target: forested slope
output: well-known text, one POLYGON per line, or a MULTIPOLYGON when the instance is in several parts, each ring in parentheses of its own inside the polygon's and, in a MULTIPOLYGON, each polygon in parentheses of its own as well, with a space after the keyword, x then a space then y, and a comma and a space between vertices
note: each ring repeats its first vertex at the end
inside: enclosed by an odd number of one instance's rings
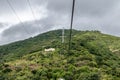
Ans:
POLYGON ((62 30, 56 30, 54 31, 50 31, 39 35, 35 37, 9 44, 8 45, 0 46, 1 61, 0 68, 0 80, 54 80, 62 78, 66 80, 120 80, 120 38, 118 37, 100 33, 99 31, 81 31, 73 30, 72 41, 72 48, 68 54, 68 46, 69 30, 65 30, 65 42, 63 45, 61 42, 61 36, 62 30), (43 50, 48 48, 55 48, 55 51, 46 52, 43 50))

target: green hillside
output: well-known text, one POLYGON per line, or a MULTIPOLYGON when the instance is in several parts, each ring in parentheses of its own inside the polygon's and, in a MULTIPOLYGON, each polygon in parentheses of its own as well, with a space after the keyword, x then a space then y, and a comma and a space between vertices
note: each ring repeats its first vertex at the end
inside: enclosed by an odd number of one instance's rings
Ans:
POLYGON ((55 31, 50 31, 31 38, 6 45, 2 46, 0 46, 0 80, 63 80, 113 80, 120 80, 120 38, 118 37, 113 36, 105 34, 100 33, 102 32, 96 31, 81 31, 73 30, 72 39, 72 48, 70 52, 68 54, 68 42, 69 30, 65 30, 65 43, 63 44, 62 45, 61 40, 62 30, 53 30, 55 31), (43 50, 48 49, 50 48, 55 48, 55 51, 51 51, 47 52, 43 50))

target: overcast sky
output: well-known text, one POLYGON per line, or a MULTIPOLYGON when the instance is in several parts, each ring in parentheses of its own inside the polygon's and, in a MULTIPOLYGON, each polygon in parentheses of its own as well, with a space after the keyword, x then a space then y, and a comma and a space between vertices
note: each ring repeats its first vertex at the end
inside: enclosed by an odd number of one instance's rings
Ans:
MULTIPOLYGON (((28 0, 7 0, 0 0, 0 45, 6 44, 12 42, 28 38, 36 35, 50 30, 65 28, 69 28, 70 24, 71 9, 72 5, 72 0, 29 0, 31 7, 31 9, 28 3, 28 0), (14 10, 14 11, 11 9, 10 4, 14 10), (31 10, 32 7, 33 13, 31 10), (10 5, 8 3, 9 1, 10 5)), ((76 0, 75 10, 74 21, 74 26, 73 24, 74 29, 85 30, 98 30, 104 33, 111 34, 111 35, 120 36, 120 0, 76 0)))

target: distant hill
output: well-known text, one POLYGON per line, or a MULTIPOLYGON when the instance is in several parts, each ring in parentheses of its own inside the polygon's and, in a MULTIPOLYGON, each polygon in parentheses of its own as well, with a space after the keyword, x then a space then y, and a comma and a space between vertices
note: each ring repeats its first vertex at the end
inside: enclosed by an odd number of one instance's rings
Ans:
POLYGON ((6 45, 2 46, 0 46, 0 64, 0 80, 60 80, 60 78, 62 78, 66 80, 120 80, 120 38, 110 35, 104 34, 98 31, 83 31, 73 30, 72 39, 72 48, 69 54, 68 51, 68 46, 69 30, 65 30, 65 44, 61 43, 61 40, 62 30, 53 30, 55 31, 50 31, 39 35, 35 37, 31 37, 31 38, 6 45), (55 50, 56 51, 45 52, 44 49, 50 49, 48 48, 54 48, 55 50))

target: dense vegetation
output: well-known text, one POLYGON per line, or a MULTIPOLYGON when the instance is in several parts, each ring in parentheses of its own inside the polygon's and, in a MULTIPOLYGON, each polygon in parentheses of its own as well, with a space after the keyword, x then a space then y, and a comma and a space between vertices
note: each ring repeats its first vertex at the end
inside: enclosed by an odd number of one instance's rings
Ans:
POLYGON ((62 30, 56 30, 54 31, 50 31, 46 33, 41 34, 35 37, 25 40, 17 42, 2 46, 0 46, 0 55, 1 53, 0 60, 0 80, 58 80, 62 79, 67 80, 120 80, 120 38, 109 35, 103 34, 98 31, 81 31, 73 30, 72 41, 72 48, 68 54, 67 48, 68 50, 68 41, 69 31, 65 29, 65 42, 63 45, 61 42, 61 36, 62 30), (47 48, 55 48, 55 51, 47 52, 43 50, 47 48))

